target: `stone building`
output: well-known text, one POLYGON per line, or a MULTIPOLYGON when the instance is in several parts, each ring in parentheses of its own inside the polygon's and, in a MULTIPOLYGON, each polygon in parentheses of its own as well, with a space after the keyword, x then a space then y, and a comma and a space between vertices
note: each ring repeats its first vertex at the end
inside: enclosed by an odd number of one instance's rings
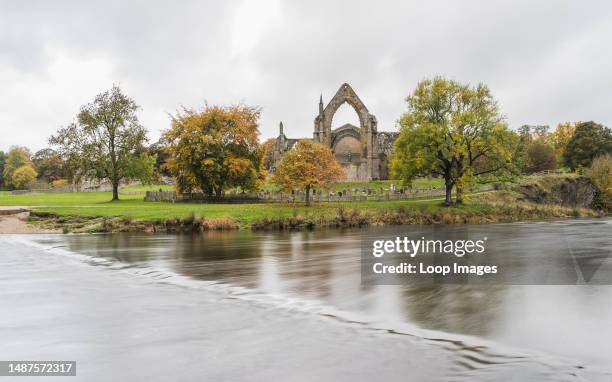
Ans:
MULTIPOLYGON (((345 83, 339 89, 328 104, 324 107, 322 95, 319 102, 319 112, 314 121, 314 131, 312 140, 330 147, 338 162, 345 168, 347 180, 366 180, 389 179, 388 160, 393 149, 393 143, 397 137, 397 133, 391 132, 378 132, 377 119, 367 108, 349 84, 345 83), (332 130, 332 118, 340 106, 346 102, 355 109, 359 119, 359 127, 347 123, 332 130)), ((291 149, 300 140, 310 138, 292 139, 285 137, 281 121, 279 135, 276 140, 273 154, 273 160, 275 164, 281 160, 285 152, 291 149)))

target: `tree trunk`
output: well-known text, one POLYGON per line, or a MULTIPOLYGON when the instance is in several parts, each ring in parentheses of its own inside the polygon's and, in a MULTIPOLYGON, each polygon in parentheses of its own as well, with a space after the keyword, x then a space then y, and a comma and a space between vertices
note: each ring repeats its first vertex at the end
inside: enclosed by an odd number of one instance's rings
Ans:
POLYGON ((448 207, 449 206, 453 204, 452 197, 452 192, 453 184, 449 181, 447 180, 445 183, 445 203, 448 207))
POLYGON ((463 203, 462 192, 462 188, 461 186, 457 186, 456 189, 456 202, 457 204, 461 204, 463 203))
POLYGON ((113 182, 112 185, 112 194, 113 192, 112 201, 119 200, 118 192, 118 188, 119 186, 118 182, 113 182))
POLYGON ((310 186, 307 186, 306 189, 306 197, 305 195, 306 206, 310 206, 310 186))

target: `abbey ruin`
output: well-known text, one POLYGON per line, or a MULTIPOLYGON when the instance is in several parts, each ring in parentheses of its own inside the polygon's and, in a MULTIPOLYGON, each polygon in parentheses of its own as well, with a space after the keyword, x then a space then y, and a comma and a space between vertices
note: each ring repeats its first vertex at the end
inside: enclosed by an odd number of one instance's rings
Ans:
MULTIPOLYGON (((321 96, 319 103, 319 112, 314 121, 314 131, 312 140, 330 147, 336 159, 346 170, 346 181, 389 179, 388 160, 393 149, 393 144, 397 136, 396 132, 378 132, 376 118, 367 108, 349 84, 344 83, 325 107, 321 96), (358 116, 360 127, 348 123, 332 130, 332 120, 339 107, 346 102, 354 108, 358 116)), ((302 139, 293 139, 285 137, 281 121, 279 134, 275 142, 273 160, 275 164, 281 160, 284 154, 302 139)))

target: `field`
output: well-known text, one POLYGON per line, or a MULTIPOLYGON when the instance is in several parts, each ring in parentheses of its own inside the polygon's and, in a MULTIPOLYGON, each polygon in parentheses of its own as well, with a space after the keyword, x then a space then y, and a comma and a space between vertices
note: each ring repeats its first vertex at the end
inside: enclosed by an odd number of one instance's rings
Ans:
POLYGON ((322 203, 309 208, 299 205, 295 206, 290 204, 207 204, 185 203, 144 202, 142 195, 120 195, 120 201, 111 202, 111 192, 83 192, 81 193, 43 193, 16 195, 8 193, 0 193, 0 205, 9 206, 24 206, 33 207, 38 211, 67 216, 98 217, 125 217, 138 220, 157 221, 179 218, 185 218, 193 214, 197 217, 211 218, 215 217, 229 217, 239 222, 241 226, 246 227, 255 222, 264 219, 278 219, 289 218, 296 215, 307 215, 311 214, 324 215, 333 215, 340 206, 370 210, 391 208, 403 205, 410 205, 419 204, 425 206, 434 207, 440 204, 442 199, 417 199, 406 201, 375 201, 332 203, 322 203))

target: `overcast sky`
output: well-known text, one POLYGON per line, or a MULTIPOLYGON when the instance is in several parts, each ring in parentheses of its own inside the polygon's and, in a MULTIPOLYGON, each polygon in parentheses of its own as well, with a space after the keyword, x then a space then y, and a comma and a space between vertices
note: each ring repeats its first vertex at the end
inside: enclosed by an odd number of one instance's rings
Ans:
MULTIPOLYGON (((261 138, 277 135, 279 121, 283 120, 288 137, 311 137, 320 92, 326 103, 344 81, 350 83, 379 123, 379 130, 396 130, 395 122, 406 108, 404 99, 421 79, 439 74, 468 83, 487 83, 514 129, 522 124, 556 124, 563 121, 594 120, 612 126, 612 1, 456 1, 277 1, 273 0, 217 1, 0 1, 0 6, 0 149, 5 150, 14 145, 25 145, 35 151, 46 146, 48 136, 73 120, 80 107, 117 82, 142 108, 138 115, 153 142, 169 124, 168 115, 181 106, 242 103, 262 106, 261 138)), ((342 107, 334 120, 334 127, 347 122, 357 123, 357 117, 349 107, 342 107)))

